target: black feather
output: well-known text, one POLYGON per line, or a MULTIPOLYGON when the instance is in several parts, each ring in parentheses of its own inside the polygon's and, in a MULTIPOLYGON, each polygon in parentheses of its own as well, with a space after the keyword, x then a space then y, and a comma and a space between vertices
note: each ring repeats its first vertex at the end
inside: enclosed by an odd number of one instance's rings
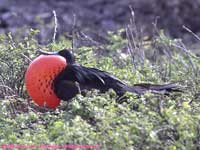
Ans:
MULTIPOLYGON (((99 70, 100 69, 95 68, 85 67, 77 64, 76 65, 74 56, 72 52, 66 49, 63 50, 56 53, 62 56, 66 59, 67 65, 65 69, 59 73, 56 78, 55 78, 53 83, 54 89, 55 94, 60 98, 67 101, 71 99, 77 95, 75 94, 81 93, 86 90, 97 89, 101 91, 99 92, 105 92, 109 90, 109 89, 113 89, 119 97, 122 97, 127 91, 139 94, 143 94, 147 91, 154 91, 164 93, 162 92, 166 93, 174 91, 179 92, 181 91, 177 85, 173 84, 158 85, 146 84, 134 84, 133 86, 129 86, 124 83, 114 76, 107 72, 99 70)), ((50 54, 52 53, 47 53, 43 51, 40 52, 43 54, 50 54)), ((55 54, 55 52, 51 54, 55 54)))
MULTIPOLYGON (((57 95, 62 95, 62 96, 63 99, 64 91, 75 89, 73 88, 75 87, 69 87, 68 84, 66 89, 66 86, 63 86, 64 82, 68 81, 77 82, 79 85, 81 91, 86 90, 97 89, 101 91, 101 92, 105 92, 111 89, 115 90, 116 93, 120 96, 124 94, 127 90, 127 85, 122 82, 118 79, 110 74, 104 71, 99 70, 95 68, 91 68, 78 65, 74 64, 70 65, 69 65, 55 78, 54 83, 54 90, 57 95), (60 91, 62 91, 62 94, 61 93, 60 91)), ((65 100, 68 100, 68 98, 67 94, 69 94, 67 91, 65 100)), ((75 96, 77 94, 76 92, 75 96)))

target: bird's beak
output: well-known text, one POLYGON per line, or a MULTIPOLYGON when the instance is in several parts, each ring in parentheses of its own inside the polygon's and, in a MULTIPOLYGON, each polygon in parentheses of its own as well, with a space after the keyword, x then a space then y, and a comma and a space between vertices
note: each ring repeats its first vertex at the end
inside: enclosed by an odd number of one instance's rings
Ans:
POLYGON ((58 55, 58 52, 49 52, 41 50, 37 50, 36 53, 46 55, 58 55))

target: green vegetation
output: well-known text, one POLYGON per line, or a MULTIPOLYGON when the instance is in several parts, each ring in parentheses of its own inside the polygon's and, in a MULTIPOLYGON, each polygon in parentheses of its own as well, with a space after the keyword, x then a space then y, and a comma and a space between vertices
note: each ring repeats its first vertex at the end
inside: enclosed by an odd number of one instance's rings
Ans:
POLYGON ((146 94, 140 97, 131 93, 125 94, 128 98, 127 103, 119 104, 115 103, 116 94, 111 90, 104 94, 100 94, 96 91, 89 91, 86 97, 79 95, 70 103, 62 102, 61 106, 55 110, 47 110, 34 105, 26 93, 23 81, 23 75, 31 59, 36 58, 36 50, 41 48, 47 50, 59 50, 67 47, 71 48, 71 41, 61 38, 58 42, 43 46, 39 45, 35 39, 38 31, 31 30, 29 34, 23 39, 19 38, 15 38, 10 34, 1 36, 0 39, 0 135, 0 144, 41 145, 63 145, 67 144, 88 145, 100 145, 103 150, 111 149, 116 150, 125 149, 144 150, 149 149, 154 150, 159 149, 182 150, 199 149, 200 137, 200 101, 200 58, 188 50, 180 40, 173 40, 167 37, 161 32, 151 40, 146 40, 142 37, 134 42, 140 42, 139 46, 133 44, 133 38, 129 38, 129 41, 121 37, 121 30, 117 33, 111 33, 110 38, 111 44, 100 46, 78 48, 75 53, 79 63, 86 66, 93 66, 111 73, 130 85, 136 83, 166 83, 177 82, 177 84, 184 88, 184 93, 172 93, 168 95, 146 93, 146 94), (125 47, 129 43, 129 47, 133 47, 131 57, 125 47), (145 55, 141 55, 144 51, 145 55))

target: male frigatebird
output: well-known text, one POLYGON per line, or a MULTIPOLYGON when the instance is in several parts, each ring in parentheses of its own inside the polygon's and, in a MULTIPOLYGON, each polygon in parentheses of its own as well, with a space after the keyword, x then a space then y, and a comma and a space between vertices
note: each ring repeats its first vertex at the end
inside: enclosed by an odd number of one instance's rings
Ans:
POLYGON ((117 78, 106 71, 102 71, 96 68, 87 67, 79 65, 75 62, 75 58, 71 50, 65 49, 57 52, 48 52, 40 50, 38 51, 41 55, 31 62, 26 72, 25 78, 25 82, 27 89, 28 93, 37 104, 41 106, 45 106, 51 108, 56 108, 59 104, 61 99, 67 101, 71 100, 74 97, 79 93, 81 93, 86 90, 97 89, 101 92, 105 92, 109 90, 109 89, 113 89, 116 93, 118 97, 122 97, 127 91, 132 92, 138 94, 143 94, 144 92, 149 90, 154 91, 162 91, 167 92, 174 91, 178 91, 177 86, 173 84, 158 85, 146 84, 134 84, 133 86, 129 86, 124 83, 117 78))

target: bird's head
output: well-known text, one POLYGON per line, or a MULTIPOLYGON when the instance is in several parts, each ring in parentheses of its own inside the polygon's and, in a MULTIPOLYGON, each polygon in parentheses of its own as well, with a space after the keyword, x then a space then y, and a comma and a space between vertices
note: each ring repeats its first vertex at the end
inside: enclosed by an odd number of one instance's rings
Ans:
POLYGON ((25 76, 25 83, 27 91, 29 95, 33 100, 34 102, 40 106, 44 106, 50 108, 55 108, 60 104, 60 100, 57 96, 54 91, 54 87, 53 82, 56 76, 69 64, 74 64, 75 60, 73 53, 69 50, 65 49, 57 52, 47 52, 40 50, 37 52, 41 54, 41 55, 34 59, 30 64, 27 69, 25 76))
POLYGON ((63 49, 63 50, 52 52, 47 52, 42 50, 38 50, 37 53, 45 55, 56 55, 54 56, 58 55, 64 57, 67 63, 67 64, 71 64, 75 63, 75 57, 72 51, 68 49, 63 49))

